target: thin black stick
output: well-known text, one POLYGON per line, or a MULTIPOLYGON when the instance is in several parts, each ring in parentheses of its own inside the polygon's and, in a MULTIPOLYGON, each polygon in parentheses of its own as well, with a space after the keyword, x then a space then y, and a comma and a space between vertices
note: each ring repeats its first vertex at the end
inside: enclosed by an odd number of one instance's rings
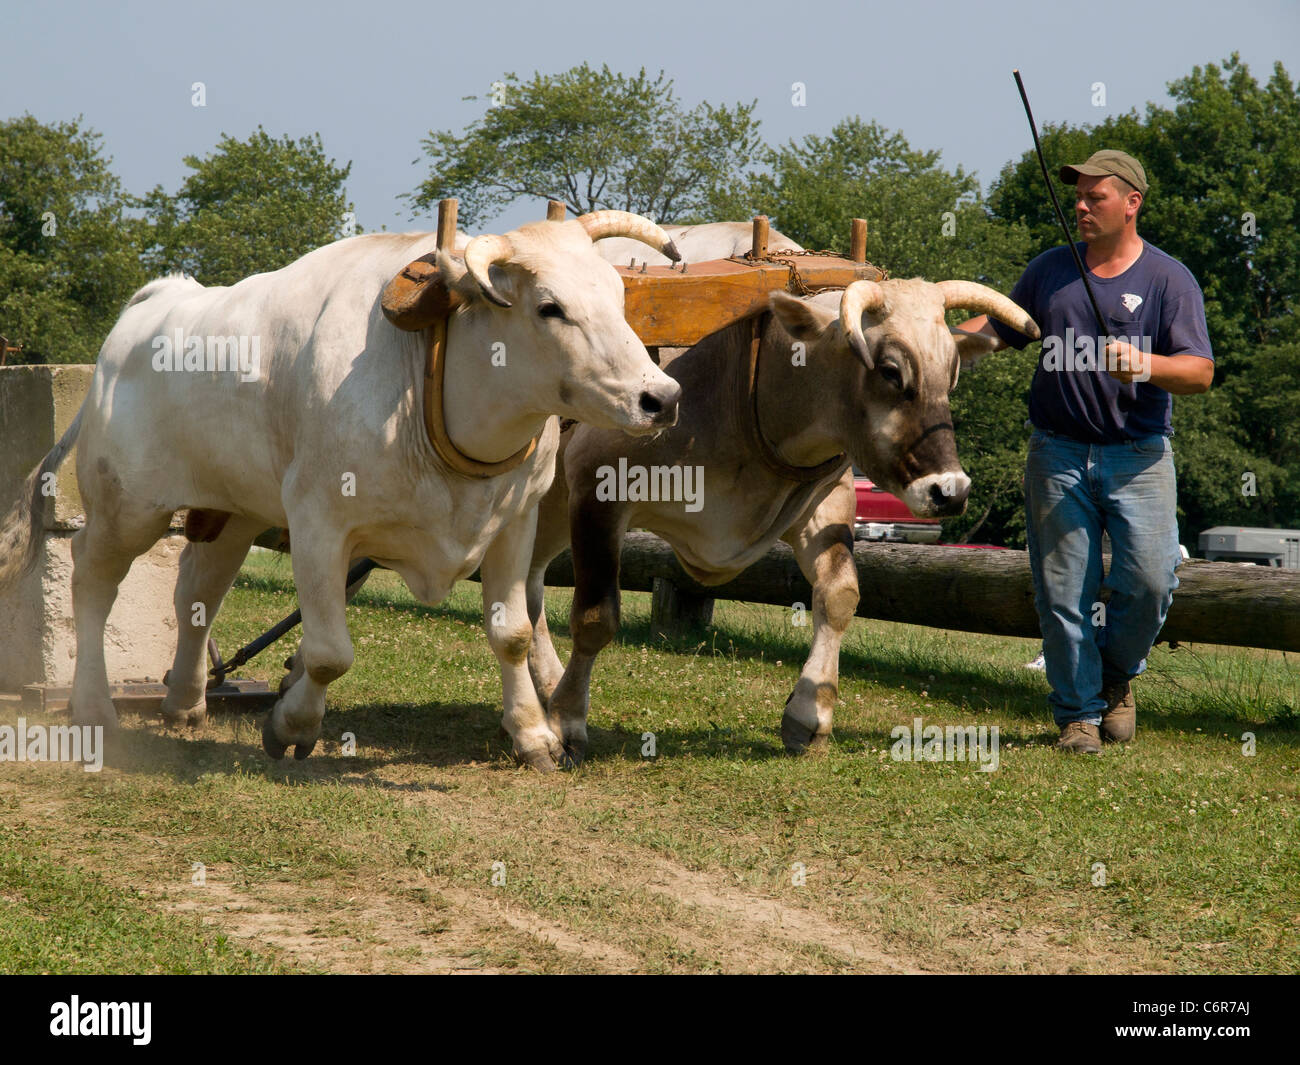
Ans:
MULTIPOLYGON (((302 617, 300 608, 295 611, 251 642, 238 650, 230 660, 210 669, 209 674, 218 678, 218 683, 229 673, 246 663, 262 651, 301 623, 302 617)), ((347 574, 345 588, 350 586, 378 566, 374 559, 366 558, 355 564, 347 574)))
POLYGON ((1026 92, 1019 70, 1014 68, 1013 73, 1030 126, 1039 163, 1054 209, 1088 296, 1094 314, 1100 337, 1109 335, 1109 330, 1102 316, 1093 291, 1088 279, 1085 266, 1077 250, 1046 165, 1039 137, 1026 92))

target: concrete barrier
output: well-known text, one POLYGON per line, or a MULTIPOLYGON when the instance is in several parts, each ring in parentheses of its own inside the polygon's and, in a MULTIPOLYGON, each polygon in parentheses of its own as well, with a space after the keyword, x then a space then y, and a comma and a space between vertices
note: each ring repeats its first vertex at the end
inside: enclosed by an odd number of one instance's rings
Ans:
MULTIPOLYGON (((59 469, 51 494, 46 498, 43 519, 44 539, 35 568, 0 594, 0 692, 17 692, 27 685, 63 686, 71 683, 75 661, 75 640, 71 603, 71 538, 84 519, 76 479, 75 448, 59 469)), ((26 478, 72 422, 90 386, 93 365, 0 367, 0 515, 10 510, 26 478)), ((172 596, 184 538, 178 525, 149 552, 137 559, 124 583, 108 622, 105 649, 110 681, 159 680, 170 665, 177 638, 172 596)))

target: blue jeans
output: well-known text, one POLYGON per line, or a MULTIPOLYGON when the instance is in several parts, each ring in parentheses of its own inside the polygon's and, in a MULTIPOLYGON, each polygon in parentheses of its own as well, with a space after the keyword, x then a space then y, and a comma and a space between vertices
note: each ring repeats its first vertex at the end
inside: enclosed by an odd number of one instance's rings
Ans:
POLYGON ((1147 656, 1163 624, 1178 581, 1174 571, 1181 561, 1176 520, 1176 480, 1170 441, 1161 434, 1114 445, 1091 445, 1039 430, 1031 435, 1025 479, 1028 551, 1042 635, 1051 710, 1059 728, 1073 720, 1099 724, 1106 705, 1102 687, 1135 677, 1145 670, 1147 656), (1099 602, 1103 578, 1102 531, 1110 533, 1112 564, 1103 584, 1112 591, 1108 604, 1099 602))

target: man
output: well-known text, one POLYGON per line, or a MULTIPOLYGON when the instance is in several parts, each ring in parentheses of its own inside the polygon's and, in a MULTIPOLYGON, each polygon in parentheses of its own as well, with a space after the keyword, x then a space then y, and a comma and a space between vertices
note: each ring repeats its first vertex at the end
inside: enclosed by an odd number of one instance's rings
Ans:
MULTIPOLYGON (((1178 583, 1174 570, 1181 561, 1176 520, 1175 474, 1170 443, 1172 394, 1201 393, 1211 386, 1214 367, 1200 288, 1184 265, 1140 238, 1135 226, 1149 186, 1141 164, 1123 151, 1101 150, 1080 165, 1061 167, 1061 181, 1077 186, 1076 217, 1082 244, 1077 246, 1110 336, 1098 337, 1095 315, 1068 247, 1057 247, 1033 259, 1010 295, 1041 327, 1044 348, 1030 388, 1029 414, 1032 427, 1025 481, 1028 545, 1053 715, 1061 731, 1059 750, 1098 754, 1103 740, 1129 742, 1135 733, 1136 709, 1129 682, 1146 669, 1146 657, 1164 621, 1178 583), (1109 533, 1113 558, 1104 584, 1112 590, 1108 605, 1101 602, 1103 533, 1109 533)), ((1011 344, 1022 349, 1031 338, 980 315, 958 327, 993 340, 993 351, 1011 344)))

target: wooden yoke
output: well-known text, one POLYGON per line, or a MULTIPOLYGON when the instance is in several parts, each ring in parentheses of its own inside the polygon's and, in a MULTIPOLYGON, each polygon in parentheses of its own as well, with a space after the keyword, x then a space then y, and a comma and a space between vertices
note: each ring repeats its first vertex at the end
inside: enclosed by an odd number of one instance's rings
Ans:
MULTIPOLYGON (((463 297, 449 289, 438 273, 435 253, 429 253, 409 263, 387 284, 381 296, 381 307, 386 318, 400 330, 413 331, 429 328, 441 320, 444 326, 451 312, 463 302, 463 297)), ((438 248, 450 251, 454 247, 458 204, 455 199, 440 200, 437 239, 438 248)))
POLYGON ((616 267, 625 285, 625 316, 646 346, 687 347, 740 319, 767 309, 769 293, 782 290, 801 295, 825 289, 844 288, 856 280, 883 281, 885 273, 869 263, 828 255, 777 253, 768 259, 743 257, 690 264, 689 270, 679 270, 671 266, 616 267))
MULTIPOLYGON (((754 219, 754 244, 748 255, 677 267, 669 266, 614 267, 625 283, 625 318, 651 353, 662 347, 686 348, 739 320, 767 310, 769 293, 780 290, 802 295, 826 289, 841 289, 858 280, 883 281, 885 273, 865 260, 866 222, 855 218, 850 242, 852 258, 812 253, 768 253, 769 225, 765 215, 754 219)), ((449 289, 438 273, 435 254, 428 254, 411 262, 388 283, 380 299, 384 314, 395 326, 408 331, 429 330, 425 371, 424 410, 426 429, 432 446, 449 469, 468 477, 489 477, 510 471, 528 458, 536 448, 538 437, 504 461, 483 463, 461 453, 448 437, 443 416, 443 377, 448 318, 464 298, 449 289)), ((438 248, 448 250, 455 244, 457 200, 449 199, 439 203, 438 248)), ((560 221, 566 213, 563 202, 548 202, 547 220, 560 221)))
MULTIPOLYGON (((423 393, 423 411, 426 434, 437 455, 453 471, 465 477, 486 478, 509 472, 526 460, 536 449, 540 434, 513 455, 498 462, 481 462, 461 452, 449 437, 444 418, 444 389, 445 357, 449 316, 464 300, 460 294, 449 289, 437 271, 436 254, 430 253, 410 263, 387 284, 381 297, 382 313, 398 328, 409 331, 428 330, 423 393)), ((448 252, 454 247, 458 205, 456 199, 445 199, 439 202, 437 248, 448 252)))

